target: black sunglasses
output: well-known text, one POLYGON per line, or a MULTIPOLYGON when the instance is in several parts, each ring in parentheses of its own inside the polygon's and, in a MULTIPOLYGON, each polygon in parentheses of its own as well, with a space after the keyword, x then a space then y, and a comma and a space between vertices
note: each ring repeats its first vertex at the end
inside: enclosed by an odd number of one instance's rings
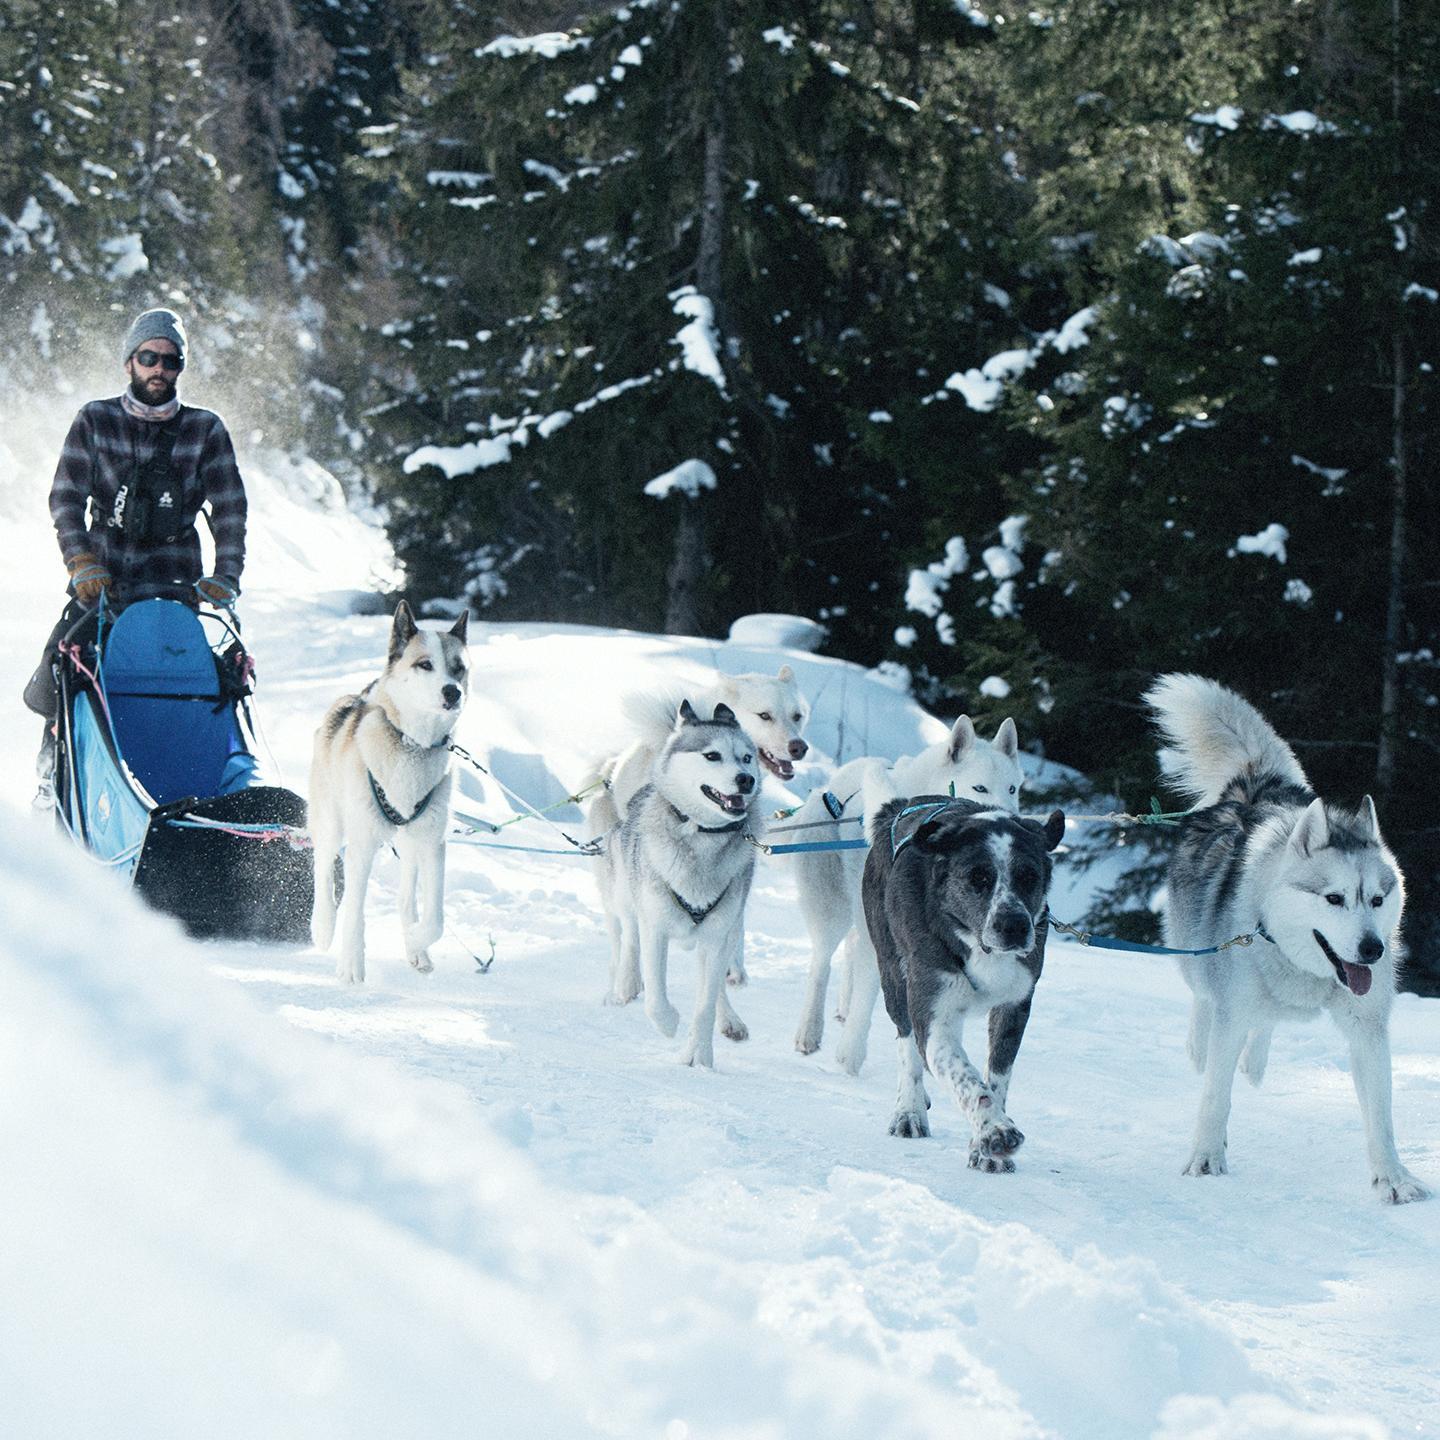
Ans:
POLYGON ((168 372, 180 372, 184 367, 184 358, 178 355, 158 352, 148 349, 142 349, 135 353, 134 358, 141 367, 150 368, 159 365, 168 372))

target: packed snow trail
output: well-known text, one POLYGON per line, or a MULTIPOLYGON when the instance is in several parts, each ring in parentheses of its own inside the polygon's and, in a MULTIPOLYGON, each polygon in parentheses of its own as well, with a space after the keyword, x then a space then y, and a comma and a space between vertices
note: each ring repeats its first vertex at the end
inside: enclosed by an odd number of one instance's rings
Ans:
MULTIPOLYGON (((1264 1090, 1236 1086, 1229 1177, 1198 1181, 1180 1176, 1199 1086, 1183 1055, 1188 997, 1171 963, 1052 944, 1010 1098, 1027 1140, 1013 1177, 971 1173, 955 1101, 932 1085, 934 1139, 902 1143, 886 1134, 895 1077, 883 1014, 858 1081, 840 1073, 829 1052, 804 1059, 792 1050, 808 957, 788 864, 762 859, 746 932, 751 983, 732 995, 753 1038, 717 1047, 717 1072, 684 1069, 638 1007, 603 1008, 606 940, 585 862, 460 846, 450 852, 450 928, 427 978, 405 966, 394 911, 395 863, 381 862, 370 900, 370 981, 338 987, 331 958, 306 950, 191 945, 27 813, 37 725, 17 697, 59 604, 61 570, 43 519, 44 484, 22 491, 15 470, 0 476, 0 507, 21 561, 1 582, 5 823, 0 835, 0 1206, 11 1242, 0 1247, 0 1431, 48 1436, 454 1436, 854 1437, 1053 1436, 1079 1440, 1365 1440, 1440 1432, 1440 1388, 1433 1371, 1440 1204, 1382 1208, 1368 1195, 1359 1115, 1339 1038, 1325 1024, 1278 1030, 1264 1090)), ((477 626, 462 743, 533 804, 559 799, 621 735, 619 694, 666 678, 794 664, 817 708, 809 737, 828 758, 918 749, 937 724, 856 667, 814 657, 571 627, 477 626)), ((257 523, 242 615, 260 670, 259 714, 277 777, 303 792, 310 736, 328 701, 379 670, 388 620, 347 610, 387 562, 379 537, 342 510, 316 470, 249 457, 257 523)), ((1430 1003, 1405 995, 1395 1007, 1395 1121, 1403 1158, 1424 1180, 1440 1182, 1440 1052, 1430 1003)), ((465 807, 500 820, 510 807, 473 772, 461 780, 465 807)), ((684 951, 670 967, 682 1012, 695 977, 684 951)), ((1056 912, 1078 916, 1084 886, 1064 877, 1056 912)), ((504 839, 550 847, 554 835, 528 821, 504 839)))

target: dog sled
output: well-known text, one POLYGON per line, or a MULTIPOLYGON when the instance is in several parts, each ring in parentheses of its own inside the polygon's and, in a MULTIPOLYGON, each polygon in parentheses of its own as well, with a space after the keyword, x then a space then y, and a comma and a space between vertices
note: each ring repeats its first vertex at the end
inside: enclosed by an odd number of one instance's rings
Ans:
POLYGON ((232 615, 161 598, 138 602, 115 614, 104 608, 84 612, 61 640, 56 661, 57 712, 54 787, 57 821, 94 859, 126 877, 152 907, 175 916, 194 936, 288 942, 308 941, 313 880, 304 801, 288 789, 259 783, 250 706, 254 670, 232 615))

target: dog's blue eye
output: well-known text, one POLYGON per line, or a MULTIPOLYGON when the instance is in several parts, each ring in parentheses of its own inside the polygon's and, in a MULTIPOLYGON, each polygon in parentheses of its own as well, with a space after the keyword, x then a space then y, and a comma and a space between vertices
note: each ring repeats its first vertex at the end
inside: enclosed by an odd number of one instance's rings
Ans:
POLYGON ((1009 794, 1013 795, 1017 792, 1017 787, 1012 784, 1009 788, 1009 794))
POLYGON ((1378 908, 1383 904, 1384 896, 1380 895, 1376 895, 1371 901, 1372 907, 1378 908))
POLYGON ((753 756, 747 753, 741 757, 741 763, 748 766, 753 762, 753 756))
POLYGON ((772 721, 773 717, 770 712, 757 712, 757 718, 763 721, 768 722, 772 721))
POLYGON ((414 668, 428 672, 433 670, 433 664, 428 660, 418 660, 414 668))
POLYGON ((704 752, 703 758, 712 763, 719 762, 722 758, 719 752, 712 751, 710 752, 704 752))
POLYGON ((989 793, 988 788, 982 784, 976 784, 973 788, 976 793, 985 794, 989 793))
POLYGON ((1328 903, 1334 906, 1342 906, 1344 902, 1343 896, 1335 892, 1330 892, 1324 897, 1328 903))

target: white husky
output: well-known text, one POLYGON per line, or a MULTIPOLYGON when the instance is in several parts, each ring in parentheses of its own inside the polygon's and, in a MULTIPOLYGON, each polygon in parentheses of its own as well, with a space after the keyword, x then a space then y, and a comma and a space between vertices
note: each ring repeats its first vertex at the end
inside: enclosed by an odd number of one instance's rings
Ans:
POLYGON ((1316 798, 1292 750, 1250 704, 1215 681, 1175 673, 1160 678, 1146 696, 1167 747, 1160 752, 1161 768, 1197 806, 1182 824, 1169 868, 1166 942, 1177 948, 1202 949, 1246 933, 1259 936, 1248 947, 1181 959, 1181 969, 1194 994, 1188 1050, 1205 1079, 1187 1175, 1225 1174, 1227 1126, 1237 1063, 1257 1086, 1263 1077, 1273 1026, 1283 1018, 1305 1018, 1327 1009, 1349 1044, 1352 1074, 1363 1117, 1372 1183, 1382 1198, 1394 1204, 1426 1198, 1429 1192, 1400 1162, 1393 1137, 1388 1019, 1394 992, 1403 883, 1393 856, 1384 844, 1370 796, 1353 812, 1316 798))
POLYGON ((381 676, 358 695, 343 696, 331 706, 315 735, 309 797, 309 825, 314 848, 315 879, 311 934, 318 949, 328 949, 335 931, 334 867, 337 857, 344 851, 344 894, 340 909, 341 944, 336 972, 339 979, 357 984, 365 979, 364 902, 374 856, 383 844, 393 843, 400 857, 400 910, 407 960, 419 972, 433 969, 427 951, 443 932, 444 852, 451 782, 449 742, 468 691, 467 613, 447 632, 419 629, 407 604, 401 600, 393 620, 387 663, 381 676))
MULTIPOLYGON (((857 1075, 866 1056, 870 1023, 881 978, 863 912, 861 894, 865 852, 854 850, 801 853, 795 857, 798 896, 811 941, 812 955, 804 1010, 795 1038, 795 1048, 804 1055, 820 1049, 832 957, 843 939, 846 943, 846 964, 839 1010, 845 1025, 836 1055, 844 1070, 857 1075)), ((869 776, 877 792, 900 796, 952 794, 1017 813, 1023 777, 1018 759, 1018 735, 1012 719, 1003 720, 992 742, 979 738, 969 717, 961 715, 946 739, 891 764, 872 756, 849 761, 833 775, 825 792, 813 792, 788 823, 798 825, 835 818, 863 817, 863 788, 869 776)), ((797 832, 795 840, 862 839, 860 824, 839 824, 797 832)))
POLYGON ((679 1018, 667 994, 667 953, 671 943, 698 948, 700 973, 694 1017, 684 1059, 690 1064, 713 1067, 713 1031, 724 996, 725 973, 738 949, 755 860, 751 839, 751 808, 759 793, 758 765, 753 744, 726 705, 716 705, 711 719, 700 719, 688 702, 682 702, 672 734, 656 758, 652 780, 634 795, 622 819, 612 794, 604 791, 590 807, 591 833, 607 836, 597 874, 612 944, 609 1003, 626 1004, 640 993, 642 972, 647 1015, 666 1037, 675 1034, 679 1018))

